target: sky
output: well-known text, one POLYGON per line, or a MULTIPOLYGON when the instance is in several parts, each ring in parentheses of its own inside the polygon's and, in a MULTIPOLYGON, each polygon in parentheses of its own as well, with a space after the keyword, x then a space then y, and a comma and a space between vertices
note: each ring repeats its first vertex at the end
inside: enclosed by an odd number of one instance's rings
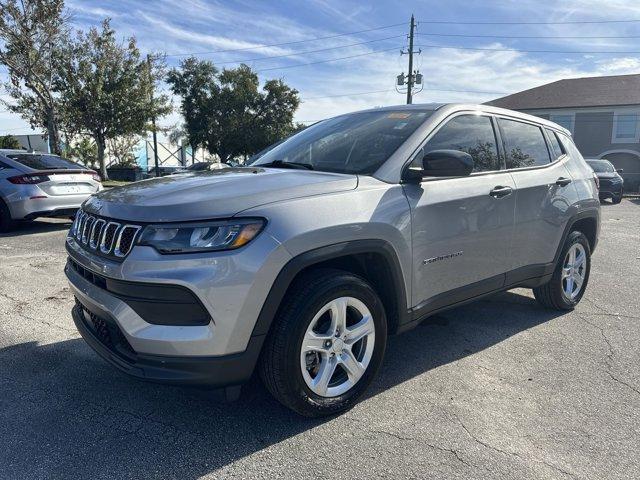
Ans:
MULTIPOLYGON (((258 71, 261 81, 280 78, 299 91, 302 102, 295 120, 309 123, 338 114, 365 108, 405 103, 405 95, 396 92, 395 76, 407 71, 408 57, 399 53, 406 50, 410 16, 414 13, 416 20, 415 50, 421 50, 413 64, 424 76, 424 89, 414 97, 414 103, 449 102, 467 102, 478 103, 563 78, 640 73, 640 4, 637 0, 487 1, 454 0, 440 1, 414 0, 410 2, 335 0, 278 1, 216 0, 66 0, 75 29, 89 29, 108 16, 121 39, 135 36, 143 53, 165 53, 169 66, 176 66, 191 53, 212 61, 221 68, 232 68, 242 61, 258 71)), ((0 134, 34 133, 28 124, 15 115, 0 111, 0 134)), ((180 123, 180 114, 174 113, 158 121, 163 126, 171 127, 180 123)))

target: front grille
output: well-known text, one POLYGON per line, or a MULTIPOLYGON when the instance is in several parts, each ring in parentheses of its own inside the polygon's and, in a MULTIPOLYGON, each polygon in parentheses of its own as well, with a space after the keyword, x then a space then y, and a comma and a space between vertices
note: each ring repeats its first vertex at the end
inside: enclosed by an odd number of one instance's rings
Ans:
POLYGON ((79 209, 69 234, 76 239, 84 248, 104 256, 110 257, 120 261, 129 254, 134 245, 142 226, 130 224, 106 218, 99 217, 88 213, 81 209, 79 209))

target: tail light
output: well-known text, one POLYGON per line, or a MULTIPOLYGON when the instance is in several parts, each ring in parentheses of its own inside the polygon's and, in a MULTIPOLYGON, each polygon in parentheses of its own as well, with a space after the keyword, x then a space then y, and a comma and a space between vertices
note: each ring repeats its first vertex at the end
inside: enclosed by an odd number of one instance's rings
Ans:
POLYGON ((92 172, 91 175, 92 179, 97 182, 101 182, 101 178, 98 173, 94 172, 92 172))
POLYGON ((46 175, 36 174, 27 174, 23 175, 15 176, 7 178, 7 180, 13 184, 36 184, 46 182, 50 180, 50 177, 46 175))
POLYGON ((598 176, 597 176, 594 171, 593 176, 596 186, 596 187, 599 191, 600 187, 600 184, 598 176))

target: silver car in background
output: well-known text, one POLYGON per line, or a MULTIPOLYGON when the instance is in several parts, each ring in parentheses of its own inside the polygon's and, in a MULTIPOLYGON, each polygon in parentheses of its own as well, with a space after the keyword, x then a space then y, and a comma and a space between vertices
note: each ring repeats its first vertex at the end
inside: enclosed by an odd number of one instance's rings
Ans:
POLYGON ((7 231, 13 227, 16 221, 34 219, 38 217, 72 217, 83 202, 92 194, 102 190, 100 178, 96 172, 85 167, 55 155, 43 153, 32 153, 20 150, 12 150, 0 149, 0 232, 7 231))

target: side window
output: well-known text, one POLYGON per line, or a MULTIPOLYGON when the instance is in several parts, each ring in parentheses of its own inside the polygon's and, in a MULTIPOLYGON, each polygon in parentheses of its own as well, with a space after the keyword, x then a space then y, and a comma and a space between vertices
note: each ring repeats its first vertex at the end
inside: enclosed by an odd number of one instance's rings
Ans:
POLYGON ((500 126, 502 131, 506 154, 506 165, 508 169, 535 166, 548 164, 550 160, 549 152, 541 128, 537 126, 513 120, 503 119, 499 119, 500 126))
POLYGON ((565 153, 558 139, 557 134, 553 131, 549 129, 545 129, 546 131, 547 137, 550 143, 550 146, 552 150, 552 161, 554 161, 558 158, 565 153))
POLYGON ((462 115, 454 118, 442 127, 428 142, 424 149, 425 153, 434 150, 450 149, 463 151, 470 154, 474 161, 474 172, 500 170, 500 165, 495 134, 490 117, 475 115, 462 115))

